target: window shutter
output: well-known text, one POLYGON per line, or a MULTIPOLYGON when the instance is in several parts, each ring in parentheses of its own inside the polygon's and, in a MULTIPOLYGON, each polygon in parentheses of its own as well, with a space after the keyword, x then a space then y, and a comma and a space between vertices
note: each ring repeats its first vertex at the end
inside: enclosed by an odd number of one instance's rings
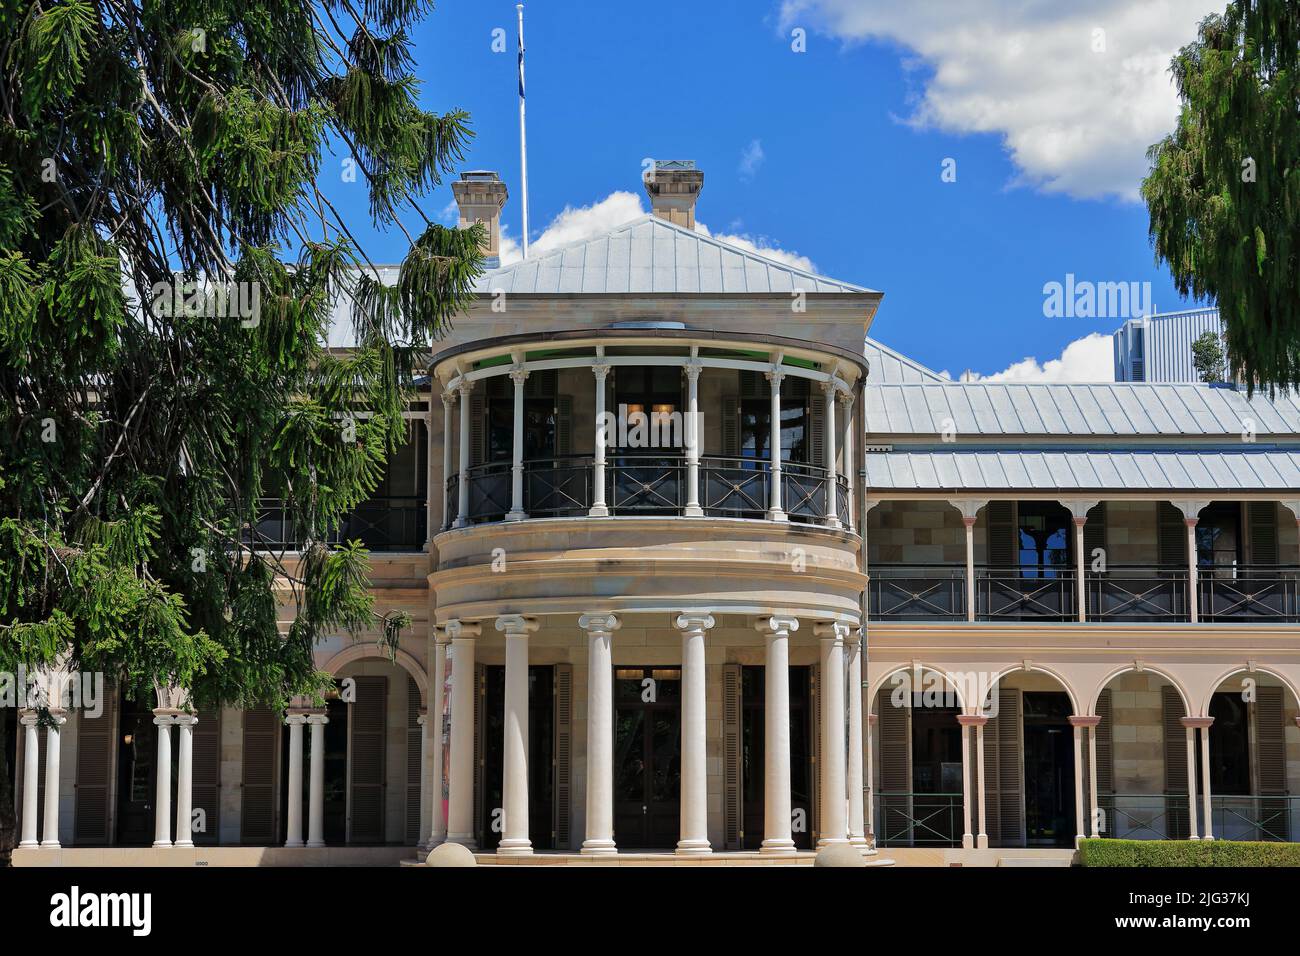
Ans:
POLYGON ((723 396, 722 403, 722 454, 727 457, 738 457, 740 453, 740 402, 737 396, 723 396))
POLYGON ((221 712, 219 708, 198 714, 198 723, 192 727, 192 776, 191 780, 192 808, 203 810, 205 831, 193 830, 192 841, 197 845, 217 845, 220 841, 220 730, 221 712))
POLYGON ((819 467, 825 467, 825 438, 826 426, 825 405, 819 389, 814 388, 811 392, 808 402, 809 413, 806 419, 810 432, 806 446, 809 450, 810 460, 809 464, 819 467))
POLYGON ((1085 567, 1090 567, 1095 551, 1101 549, 1104 555, 1106 550, 1106 524, 1107 520, 1106 503, 1102 501, 1088 512, 1087 520, 1084 526, 1084 559, 1085 567))
POLYGON ((383 843, 385 836, 384 818, 386 711, 388 683, 385 676, 362 675, 355 677, 355 700, 349 706, 350 754, 350 814, 348 839, 350 843, 383 843))
MULTIPOLYGON (((984 792, 977 795, 985 807, 986 831, 990 846, 1003 846, 999 812, 1000 802, 1000 743, 1001 699, 997 716, 991 716, 985 727, 984 735, 985 743, 985 779, 984 792)), ((973 820, 972 825, 977 827, 977 814, 973 820)))
POLYGON ((1111 690, 1107 688, 1100 693, 1096 706, 1096 713, 1102 719, 1095 729, 1097 737, 1096 754, 1097 752, 1096 785, 1098 794, 1114 792, 1114 775, 1113 714, 1111 690))
POLYGON ((88 718, 84 710, 77 716, 77 748, 73 838, 76 845, 105 845, 111 842, 111 818, 112 770, 115 765, 119 692, 115 681, 104 681, 104 710, 98 718, 88 718))
POLYGON ((571 824, 572 784, 573 681, 573 664, 563 663, 555 665, 554 676, 554 720, 555 726, 553 819, 555 849, 572 849, 571 824))
POLYGON ((1287 791, 1285 744, 1285 722, 1283 688, 1275 686, 1258 686, 1255 707, 1255 723, 1259 794, 1264 795, 1284 795, 1287 791))
POLYGON ((572 435, 573 429, 572 396, 566 395, 555 398, 556 419, 555 424, 555 455, 560 456, 566 456, 572 454, 572 435))
POLYGON ((1021 692, 1017 689, 1001 689, 999 695, 998 759, 999 795, 998 817, 1000 834, 1004 845, 1024 846, 1025 842, 1023 813, 1024 795, 1023 790, 1021 692))
POLYGON ((890 842, 897 840, 901 821, 911 818, 910 793, 912 788, 910 716, 910 707, 893 707, 889 686, 878 691, 876 708, 879 737, 879 792, 876 797, 876 812, 880 821, 878 836, 890 842))
POLYGON ((987 560, 991 567, 1004 569, 1017 567, 1015 502, 1007 500, 993 500, 985 506, 988 548, 987 560))
POLYGON ((486 824, 491 820, 485 814, 483 804, 487 795, 485 775, 486 771, 484 745, 482 734, 485 723, 486 683, 486 669, 484 663, 476 662, 474 670, 475 706, 473 734, 474 787, 472 801, 474 808, 474 831, 480 846, 487 846, 486 824))
POLYGON ((756 371, 750 370, 739 371, 740 395, 745 398, 770 398, 771 391, 770 385, 765 376, 756 371))
POLYGON ((820 696, 820 664, 808 667, 812 724, 811 732, 812 742, 811 750, 812 756, 810 820, 809 825, 812 837, 812 846, 816 846, 820 838, 821 768, 823 758, 822 749, 822 702, 820 696))
POLYGON ((1271 501, 1248 502, 1248 513, 1250 549, 1250 561, 1253 565, 1276 566, 1279 562, 1278 527, 1276 503, 1271 501))
POLYGON ((471 465, 487 463, 486 410, 485 401, 481 389, 475 388, 469 398, 470 404, 470 427, 471 465))
POLYGON ((408 673, 407 678, 407 741, 406 764, 406 839, 408 843, 419 843, 420 837, 422 759, 422 736, 425 728, 419 724, 421 701, 418 685, 408 673))
POLYGON ((280 739, 280 721, 278 713, 265 708, 244 711, 242 737, 243 744, 240 842, 245 845, 268 846, 275 842, 276 826, 278 747, 280 739))
POLYGON ((1170 797, 1166 802, 1167 836, 1171 839, 1186 839, 1189 835, 1187 818, 1188 770, 1186 743, 1186 731, 1180 721, 1185 714, 1183 703, 1176 690, 1167 684, 1162 689, 1162 720, 1164 729, 1165 793, 1170 797))
POLYGON ((728 850, 742 850, 743 826, 741 781, 742 771, 741 683, 742 669, 739 663, 728 663, 723 665, 722 703, 723 725, 723 759, 724 847, 728 850))
POLYGON ((1158 558, 1160 566, 1168 568, 1185 568, 1188 562, 1187 547, 1187 532, 1184 517, 1181 511, 1169 502, 1158 502, 1157 529, 1158 558))

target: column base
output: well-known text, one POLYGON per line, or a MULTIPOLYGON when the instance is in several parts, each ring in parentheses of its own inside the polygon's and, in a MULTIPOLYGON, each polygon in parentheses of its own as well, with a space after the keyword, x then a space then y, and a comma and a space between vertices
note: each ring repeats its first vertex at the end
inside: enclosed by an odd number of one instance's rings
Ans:
POLYGON ((169 841, 155 841, 152 845, 153 848, 173 848, 173 843, 169 841))
MULTIPOLYGON (((302 848, 304 845, 303 841, 299 840, 295 840, 291 841, 287 841, 284 845, 285 848, 302 848)), ((177 846, 182 845, 178 843, 177 846)))
POLYGON ((477 847, 475 838, 470 834, 449 834, 445 842, 459 844, 472 851, 476 851, 477 847))
POLYGON ((323 848, 328 845, 323 841, 316 841, 308 840, 305 845, 306 848, 323 848))
POLYGON ((34 840, 30 841, 24 841, 17 844, 17 848, 38 848, 41 842, 34 840))
POLYGON ((788 520, 788 517, 783 510, 775 510, 769 509, 766 513, 766 520, 783 522, 788 520))
POLYGON ((526 520, 528 516, 525 512, 519 511, 520 512, 512 511, 506 514, 505 519, 507 521, 517 521, 526 520))
POLYGON ((761 855, 794 855, 797 851, 792 839, 774 839, 772 840, 764 840, 760 847, 759 851, 761 855))
POLYGON ((580 851, 580 855, 596 856, 617 854, 617 847, 613 840, 586 840, 582 845, 580 851))
POLYGON ((712 848, 707 840, 681 840, 677 845, 675 851, 676 855, 689 856, 707 855, 713 853, 712 848))
POLYGON ((525 839, 523 840, 502 840, 496 851, 497 855, 502 856, 524 856, 533 854, 533 849, 530 840, 525 839))
POLYGON ((1205 835, 1200 838, 1204 841, 1214 841, 1216 838, 1212 835, 1205 835))
POLYGON ((177 841, 172 845, 176 848, 194 848, 195 844, 191 841, 177 841))
POLYGON ((843 527, 842 522, 837 518, 830 518, 823 521, 824 526, 835 529, 839 529, 843 527))
POLYGON ((39 845, 39 849, 61 849, 61 845, 59 841, 41 841, 39 845))
POLYGON ((607 506, 602 505, 600 506, 592 506, 589 510, 589 517, 609 517, 609 511, 607 506))
POLYGON ((850 845, 848 838, 823 838, 818 840, 816 847, 817 851, 833 846, 850 845))
POLYGON ((870 845, 865 836, 860 834, 858 835, 850 835, 849 842, 853 846, 861 848, 868 848, 870 845))
POLYGON ((687 517, 703 517, 704 513, 703 509, 697 505, 686 505, 683 514, 687 517))
POLYGON ((977 849, 988 849, 989 845, 988 836, 985 834, 979 834, 977 837, 977 849))
POLYGON ((972 834, 967 833, 962 836, 962 849, 974 849, 974 840, 972 834))

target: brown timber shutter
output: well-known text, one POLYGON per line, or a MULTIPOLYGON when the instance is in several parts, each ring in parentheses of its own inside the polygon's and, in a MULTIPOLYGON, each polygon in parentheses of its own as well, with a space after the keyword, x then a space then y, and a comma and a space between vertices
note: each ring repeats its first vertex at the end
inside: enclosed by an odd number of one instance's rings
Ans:
POLYGON ((1114 756, 1113 733, 1113 712, 1111 691, 1108 687, 1100 693, 1096 706, 1096 713, 1102 719, 1095 729, 1097 737, 1096 751, 1097 755, 1096 784, 1098 794, 1114 793, 1114 756))
POLYGON ((1276 503, 1271 501, 1247 503, 1248 514, 1250 550, 1250 564, 1275 567, 1279 562, 1278 525, 1276 503))
POLYGON ((471 465, 483 464, 487 462, 487 445, 486 430, 487 418, 486 407, 482 388, 475 388, 469 398, 470 404, 470 435, 471 465))
POLYGON ((742 849, 743 827, 741 780, 742 768, 741 686, 742 666, 737 663, 723 664, 722 706, 723 720, 723 774, 724 848, 728 850, 742 849))
POLYGON ((355 677, 355 700, 349 706, 350 744, 350 812, 349 843, 383 843, 385 836, 385 763, 386 711, 388 682, 385 676, 364 675, 355 677))
POLYGON ((89 718, 84 710, 77 716, 77 732, 78 736, 74 806, 73 841, 78 845, 105 845, 111 842, 112 825, 111 820, 112 770, 115 764, 115 750, 117 742, 118 690, 115 681, 105 681, 103 711, 98 718, 89 718))
POLYGON ((418 843, 421 835, 419 831, 421 814, 422 740, 424 729, 419 722, 421 699, 418 686, 411 676, 407 675, 408 690, 407 701, 406 802, 406 838, 408 843, 418 843))
POLYGON ((1002 846, 1023 846, 1025 842, 1023 819, 1023 773, 1021 760, 1022 744, 1021 694, 1017 688, 998 689, 998 713, 985 725, 985 789, 987 834, 991 844, 1002 846))
POLYGON ((1287 792, 1285 748, 1285 721, 1283 688, 1276 686, 1259 686, 1257 690, 1257 697, 1255 705, 1255 721, 1259 795, 1281 795, 1287 792))
POLYGON ((1164 777, 1165 793, 1169 796, 1166 802, 1167 836, 1172 839, 1186 839, 1189 835, 1187 815, 1188 767, 1186 744, 1186 731, 1181 722, 1185 712, 1182 700, 1174 688, 1166 684, 1162 688, 1162 720, 1164 731, 1164 777))
POLYGON ((1182 512, 1168 501, 1158 502, 1157 529, 1158 561, 1160 565, 1167 568, 1184 568, 1188 565, 1186 524, 1182 512))
POLYGON ((878 758, 880 785, 876 799, 877 813, 881 823, 879 838, 896 837, 902 828, 901 823, 911 818, 910 794, 912 787, 911 756, 910 706, 897 707, 892 704, 890 691, 887 686, 877 694, 877 707, 880 749, 878 758))
POLYGON ((572 780, 573 685, 573 668, 570 663, 555 664, 554 677, 554 720, 555 726, 553 819, 555 849, 572 849, 571 826, 572 780))
POLYGON ((808 439, 807 446, 811 464, 817 467, 825 467, 825 432, 826 428, 825 413, 825 405, 819 388, 813 388, 810 392, 808 402, 809 413, 808 418, 810 432, 808 439))
POLYGON ((722 454, 727 457, 738 457, 740 453, 740 405, 739 398, 734 395, 722 397, 722 454))
POLYGON ((1106 552, 1106 525, 1107 521, 1106 502, 1101 502, 1090 510, 1087 515, 1087 520, 1084 526, 1084 556, 1085 570, 1090 569, 1096 551, 1101 550, 1104 556, 1106 552))
POLYGON ((195 845, 215 845, 219 843, 220 803, 220 732, 221 710, 200 712, 192 733, 192 809, 203 811, 202 820, 203 830, 193 829, 192 838, 195 845))
POLYGON ((246 845, 269 846, 275 842, 276 828, 278 750, 281 735, 279 714, 266 708, 244 711, 242 737, 243 744, 240 842, 246 845))
POLYGON ((573 417, 573 403, 572 396, 565 395, 556 397, 555 402, 555 455, 560 456, 566 456, 572 454, 573 417))
POLYGON ((985 509, 987 532, 987 559, 990 567, 1001 569, 1014 568, 1017 564, 1015 502, 1004 500, 989 501, 985 509))

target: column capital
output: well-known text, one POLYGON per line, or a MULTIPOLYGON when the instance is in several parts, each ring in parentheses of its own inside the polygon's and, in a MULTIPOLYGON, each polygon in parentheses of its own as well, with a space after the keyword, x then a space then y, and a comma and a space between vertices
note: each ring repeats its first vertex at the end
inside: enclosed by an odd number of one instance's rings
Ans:
POLYGON ((979 511, 988 504, 988 499, 949 499, 949 504, 959 510, 967 527, 973 527, 979 511))
POLYGON ((715 625, 715 619, 712 614, 705 612, 683 612, 675 618, 675 626, 679 629, 684 631, 707 630, 712 629, 715 625))
POLYGON ((183 712, 177 709, 169 708, 155 708, 152 712, 154 715, 154 724, 159 726, 175 724, 177 719, 183 712))
POLYGON ((305 714, 305 718, 308 725, 324 725, 330 723, 327 714, 323 711, 305 714))
POLYGON ((770 635, 775 634, 788 634, 799 630, 799 622, 796 617, 783 615, 773 615, 760 618, 755 622, 755 629, 762 633, 770 635))
POLYGON ((1059 504, 1069 511, 1077 524, 1082 524, 1086 521, 1087 513, 1094 507, 1100 503, 1100 499, 1059 499, 1059 504))
POLYGON ((476 622, 468 622, 457 619, 452 619, 445 623, 447 636, 452 640, 474 639, 481 636, 481 625, 476 622))
POLYGON ((784 378, 788 374, 778 365, 774 365, 768 371, 764 372, 764 376, 773 388, 779 388, 784 378))
POLYGON ((986 725, 989 719, 988 717, 981 715, 974 715, 960 714, 956 716, 957 723, 964 727, 982 727, 986 725))
POLYGON ((839 380, 836 380, 837 398, 841 405, 847 407, 851 407, 855 401, 855 395, 851 387, 839 380))
POLYGON ((1182 513, 1189 527, 1195 526, 1198 520, 1200 511, 1211 503, 1208 499, 1171 499, 1170 503, 1182 513))
POLYGON ((1181 725, 1187 729, 1202 728, 1208 729, 1214 722, 1214 718, 1207 716, 1205 717, 1183 717, 1179 718, 1181 725))
POLYGON ((813 627, 813 632, 815 636, 824 640, 831 639, 843 642, 847 640, 850 633, 853 629, 851 625, 841 622, 816 622, 813 627))
POLYGON ((526 366, 519 364, 512 366, 508 374, 512 382, 517 386, 522 386, 528 378, 530 373, 526 366))
POLYGON ((463 398, 467 398, 473 391, 475 383, 471 380, 467 380, 463 375, 458 381, 455 387, 455 391, 463 398))
POLYGON ((617 615, 613 613, 594 612, 581 615, 578 622, 578 626, 591 634, 610 633, 617 630, 621 627, 621 621, 617 615))
POLYGON ((430 638, 434 644, 446 645, 450 640, 445 623, 442 625, 432 625, 430 628, 430 638))
POLYGON ((704 362, 696 356, 685 361, 682 366, 684 372, 688 379, 694 381, 698 379, 704 367, 704 362))
POLYGON ((1101 722, 1102 718, 1098 716, 1072 715, 1067 718, 1072 727, 1089 728, 1096 728, 1101 722))
POLYGON ((453 389, 446 389, 441 392, 441 400, 445 408, 448 408, 456 403, 458 396, 457 390, 453 389))
POLYGON ((537 619, 516 614, 497 616, 495 623, 495 629, 508 635, 525 634, 538 631, 540 624, 537 619))
POLYGON ((289 727, 306 725, 307 719, 306 713, 291 712, 284 718, 284 723, 289 727))
POLYGON ((598 382, 603 382, 606 378, 611 368, 611 364, 603 359, 592 363, 591 368, 594 376, 598 382))
POLYGON ((36 710, 24 709, 19 712, 19 719, 21 725, 29 727, 38 726, 39 722, 39 714, 36 710))
POLYGON ((183 726, 194 727, 199 721, 197 714, 187 713, 183 713, 173 717, 173 723, 179 726, 183 726))

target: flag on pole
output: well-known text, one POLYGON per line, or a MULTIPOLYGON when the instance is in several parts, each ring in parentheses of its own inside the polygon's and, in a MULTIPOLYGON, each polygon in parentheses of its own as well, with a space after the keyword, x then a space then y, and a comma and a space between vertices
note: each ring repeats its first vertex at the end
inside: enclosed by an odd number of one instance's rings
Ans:
POLYGON ((524 58, 525 49, 524 44, 522 12, 522 5, 519 5, 520 13, 518 31, 518 90, 520 99, 524 99, 525 93, 524 58))

